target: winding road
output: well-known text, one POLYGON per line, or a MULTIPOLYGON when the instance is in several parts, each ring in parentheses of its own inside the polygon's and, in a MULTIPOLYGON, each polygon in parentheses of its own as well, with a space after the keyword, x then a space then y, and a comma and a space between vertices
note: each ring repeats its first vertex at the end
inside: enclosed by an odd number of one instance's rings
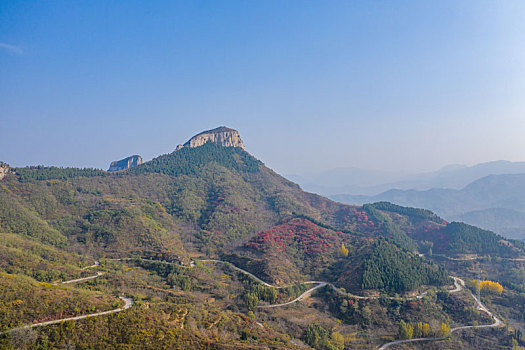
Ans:
MULTIPOLYGON (((494 321, 492 324, 480 325, 460 326, 450 329, 450 335, 454 332, 460 331, 465 329, 476 328, 480 328, 499 327, 504 323, 499 319, 483 305, 479 299, 470 291, 471 296, 473 297, 477 304, 478 309, 487 313, 494 321)), ((448 338, 448 336, 444 337, 426 338, 419 338, 402 340, 398 340, 384 344, 377 350, 383 350, 395 345, 398 345, 406 343, 425 341, 435 341, 444 340, 448 338)), ((457 277, 453 277, 456 288, 448 292, 451 293, 455 293, 461 291, 465 285, 465 282, 461 279, 457 277)))
MULTIPOLYGON (((342 292, 336 286, 331 283, 323 281, 307 281, 302 284, 317 284, 317 285, 309 289, 293 300, 285 303, 280 304, 262 305, 257 308, 272 308, 286 306, 299 301, 309 296, 314 291, 328 285, 332 287, 336 292, 360 299, 374 299, 379 297, 364 297, 342 292)), ((480 325, 460 326, 451 328, 449 334, 466 329, 497 327, 501 326, 504 323, 492 313, 473 293, 469 291, 474 300, 476 301, 478 309, 488 314, 494 321, 492 324, 480 325)), ((251 273, 228 262, 219 260, 209 259, 205 260, 197 260, 201 262, 208 262, 228 264, 234 269, 247 275, 253 278, 257 281, 266 286, 276 288, 281 288, 287 286, 274 286, 262 280, 251 273)), ((446 340, 448 336, 444 337, 426 338, 419 338, 393 341, 382 345, 378 350, 383 350, 395 345, 416 342, 446 340)), ((447 291, 450 293, 457 293, 464 289, 466 283, 460 277, 451 276, 454 281, 454 289, 447 291)), ((427 295, 427 291, 418 295, 414 298, 420 299, 427 295)), ((389 297, 389 299, 397 299, 394 297, 389 297)))
MULTIPOLYGON (((116 309, 97 313, 66 318, 32 324, 11 329, 0 333, 0 335, 9 333, 16 330, 26 329, 54 324, 63 322, 83 319, 101 316, 120 312, 130 308, 133 304, 133 299, 125 297, 118 297, 124 301, 124 306, 116 309)), ((307 281, 302 284, 315 284, 317 285, 307 290, 296 298, 288 302, 279 304, 263 305, 258 306, 258 308, 273 308, 286 306, 297 302, 309 296, 316 290, 329 285, 335 291, 341 294, 348 295, 354 298, 361 299, 374 299, 379 297, 364 297, 342 292, 336 286, 329 282, 323 281, 307 281)), ((491 312, 490 312, 472 292, 469 292, 477 304, 478 309, 488 314, 494 320, 493 324, 464 326, 459 326, 451 329, 449 334, 462 330, 472 328, 478 328, 499 327, 504 323, 491 312)), ((249 276, 258 282, 268 287, 277 288, 282 288, 288 286, 275 286, 262 280, 251 273, 228 262, 214 259, 206 259, 197 261, 215 263, 228 264, 235 270, 245 274, 249 276)), ((427 341, 437 341, 447 339, 448 337, 424 338, 398 340, 384 344, 377 350, 383 350, 395 345, 414 342, 427 341)), ((100 271, 95 275, 77 279, 53 283, 54 285, 63 284, 79 283, 102 276, 105 273, 100 271)), ((451 276, 454 280, 455 288, 449 291, 449 293, 456 293, 462 291, 466 283, 460 278, 451 276)), ((420 299, 424 297, 428 292, 424 292, 414 298, 420 299)), ((83 269, 86 269, 99 266, 98 261, 94 264, 83 269)), ((394 297, 389 297, 389 299, 397 299, 394 297)))
MULTIPOLYGON (((258 308, 272 308, 286 306, 292 304, 301 300, 307 297, 314 291, 318 289, 328 285, 335 291, 340 294, 348 296, 357 299, 375 299, 379 297, 368 297, 355 295, 351 293, 341 291, 333 284, 329 282, 323 281, 306 281, 304 282, 299 282, 302 284, 317 284, 317 285, 307 290, 298 297, 291 301, 284 303, 279 304, 263 305, 258 306, 258 308)), ((296 283, 290 284, 277 286, 267 283, 251 273, 243 269, 238 267, 231 263, 226 261, 211 259, 205 259, 203 260, 196 260, 202 262, 209 262, 227 264, 231 266, 235 270, 245 274, 251 277, 258 282, 266 286, 273 288, 284 288, 291 285, 293 285, 296 283)), ((424 292, 414 297, 405 299, 420 299, 424 297, 429 292, 424 292)), ((402 299, 404 298, 386 297, 391 300, 402 299)), ((457 284, 455 289, 461 288, 457 284)))
MULTIPOLYGON (((126 297, 118 297, 124 301, 124 306, 116 309, 90 314, 59 319, 55 320, 37 323, 32 324, 11 329, 0 333, 0 335, 9 333, 13 331, 27 329, 55 324, 63 322, 83 319, 101 316, 120 312, 130 308, 133 304, 133 299, 126 297)), ((96 275, 91 276, 77 279, 53 283, 53 285, 63 284, 67 284, 83 282, 89 280, 94 279, 105 274, 99 271, 96 275)), ((84 269, 100 266, 98 261, 93 265, 89 266, 84 269)))

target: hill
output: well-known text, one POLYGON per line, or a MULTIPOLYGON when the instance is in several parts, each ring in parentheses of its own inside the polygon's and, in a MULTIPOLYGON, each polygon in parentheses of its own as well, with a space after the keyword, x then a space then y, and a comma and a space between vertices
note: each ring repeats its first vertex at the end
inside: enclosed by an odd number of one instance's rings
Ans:
MULTIPOLYGON (((243 142, 234 130, 222 127, 198 135, 189 140, 200 140, 196 146, 189 142, 173 152, 120 172, 104 172, 91 169, 79 169, 44 167, 18 168, 4 179, 0 198, 4 204, 1 212, 3 231, 15 233, 76 252, 88 253, 94 256, 122 257, 137 254, 144 257, 157 257, 188 264, 188 250, 212 257, 231 253, 267 230, 283 225, 290 218, 306 217, 312 223, 336 232, 343 232, 346 239, 361 237, 376 239, 384 238, 404 249, 414 252, 422 249, 430 234, 452 226, 429 211, 407 208, 381 203, 359 207, 340 204, 320 196, 302 191, 300 187, 275 173, 241 147, 243 142), (240 146, 222 146, 222 142, 232 143, 232 137, 240 146), (200 139, 203 135, 210 138, 203 144, 200 139)), ((451 254, 472 253, 472 246, 466 247, 464 253, 460 244, 451 250, 451 254)), ((329 244, 339 245, 345 239, 339 239, 329 244)), ((464 191, 470 191, 480 184, 473 184, 464 191)), ((506 254, 519 255, 518 250, 506 254)), ((484 250, 480 248, 476 252, 483 255, 484 250)), ((454 226, 446 233, 452 235, 454 226)), ((311 275, 303 270, 303 276, 311 275)), ((297 233, 302 230, 296 225, 297 233)))
MULTIPOLYGON (((8 288, 18 288, 23 285, 37 295, 45 295, 41 311, 48 310, 55 291, 68 300, 83 297, 76 312, 85 311, 90 301, 104 310, 116 296, 131 296, 135 304, 120 315, 39 329, 36 342, 25 347, 65 347, 69 338, 82 347, 110 347, 118 343, 131 347, 180 346, 184 348, 249 348, 265 346, 284 348, 295 346, 288 334, 300 339, 309 326, 304 317, 273 314, 257 309, 257 304, 298 299, 314 278, 358 294, 385 294, 396 300, 396 293, 409 295, 422 288, 440 288, 450 283, 444 268, 418 254, 434 251, 444 255, 489 254, 507 258, 521 257, 525 251, 523 243, 503 239, 493 233, 457 223, 449 223, 428 210, 403 207, 384 202, 360 206, 347 205, 307 192, 274 172, 245 150, 233 129, 221 128, 198 135, 173 152, 119 172, 42 166, 12 169, 0 182, 0 235, 3 252, 0 272, 17 275, 8 288), (85 268, 95 260, 101 264, 90 267, 104 273, 68 290, 52 289, 53 293, 41 291, 42 283, 91 275, 85 268), (212 258, 236 264, 235 269, 210 266, 205 261, 212 258), (263 285, 246 276, 240 268, 277 286, 263 285), (261 321, 274 325, 267 328, 261 321)), ((370 301, 352 307, 352 329, 364 330, 371 321, 371 307, 379 313, 387 312, 387 304, 370 301)), ((389 335, 399 321, 399 311, 376 321, 378 331, 389 335)), ((298 308, 307 314, 314 312, 328 322, 334 321, 337 314, 322 307, 305 305, 298 308)), ((437 322, 451 316, 440 313, 435 299, 428 299, 429 318, 437 322)), ((17 303, 6 299, 9 316, 16 314, 17 303)), ((0 338, 0 345, 11 344, 9 338, 0 338)), ((38 318, 25 317, 28 323, 38 318)))

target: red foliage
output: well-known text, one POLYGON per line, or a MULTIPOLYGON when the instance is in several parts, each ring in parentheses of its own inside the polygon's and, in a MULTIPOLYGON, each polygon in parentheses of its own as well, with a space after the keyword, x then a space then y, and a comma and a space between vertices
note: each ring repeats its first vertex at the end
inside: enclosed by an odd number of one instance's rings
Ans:
POLYGON ((408 307, 411 309, 416 309, 416 308, 418 309, 420 305, 417 302, 413 301, 409 301, 408 303, 408 307))
POLYGON ((339 235, 341 234, 321 227, 304 218, 294 218, 260 233, 244 246, 249 247, 259 250, 270 250, 285 251, 287 247, 292 246, 304 251, 308 255, 315 255, 323 254, 329 251, 333 251, 340 241, 339 235))
POLYGON ((341 209, 334 213, 333 213, 338 219, 343 227, 352 231, 360 232, 375 235, 384 233, 384 231, 381 224, 368 216, 367 212, 360 207, 356 206, 348 206, 341 209))
POLYGON ((424 225, 420 226, 415 232, 411 233, 411 236, 416 239, 421 240, 430 241, 434 242, 434 251, 440 251, 445 250, 448 245, 450 241, 450 237, 445 233, 442 226, 433 222, 429 222, 424 225))

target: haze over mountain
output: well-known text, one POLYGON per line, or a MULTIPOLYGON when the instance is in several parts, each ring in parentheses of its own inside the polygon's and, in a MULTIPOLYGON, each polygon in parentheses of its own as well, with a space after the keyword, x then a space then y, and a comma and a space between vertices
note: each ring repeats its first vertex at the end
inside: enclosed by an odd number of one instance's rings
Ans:
POLYGON ((470 166, 455 164, 446 166, 434 172, 418 173, 389 172, 356 168, 339 168, 319 173, 294 175, 287 175, 287 177, 295 181, 304 189, 324 195, 337 195, 341 194, 362 195, 375 195, 391 189, 410 190, 427 190, 435 188, 452 189, 460 189, 472 182, 488 175, 525 173, 525 162, 515 162, 500 160, 470 166))
MULTIPOLYGON (((401 205, 425 208, 433 211, 448 220, 455 220, 462 221, 491 230, 512 238, 525 238, 525 174, 504 174, 500 175, 488 175, 469 184, 460 190, 435 188, 426 191, 392 189, 374 196, 352 195, 344 194, 329 196, 333 199, 350 204, 361 204, 379 201, 387 201, 401 205)), ((523 163, 498 162, 490 164, 505 164, 503 168, 489 167, 494 171, 519 171, 523 163)), ((484 165, 477 168, 488 168, 484 165)))

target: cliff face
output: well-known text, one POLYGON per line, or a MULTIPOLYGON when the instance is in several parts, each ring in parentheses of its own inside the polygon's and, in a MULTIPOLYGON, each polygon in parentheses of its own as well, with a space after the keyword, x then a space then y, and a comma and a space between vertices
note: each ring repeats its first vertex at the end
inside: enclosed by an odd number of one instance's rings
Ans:
POLYGON ((8 173, 10 168, 9 167, 6 163, 0 161, 0 180, 4 178, 7 174, 8 173))
POLYGON ((138 155, 134 155, 124 159, 112 162, 108 171, 112 172, 115 171, 119 171, 128 169, 132 167, 134 167, 143 163, 142 157, 138 155))
POLYGON ((223 126, 211 130, 205 131, 201 133, 194 136, 182 146, 179 145, 176 150, 180 149, 182 147, 189 147, 191 148, 198 147, 208 142, 213 142, 225 147, 239 147, 244 149, 243 143, 237 130, 231 129, 223 126))

